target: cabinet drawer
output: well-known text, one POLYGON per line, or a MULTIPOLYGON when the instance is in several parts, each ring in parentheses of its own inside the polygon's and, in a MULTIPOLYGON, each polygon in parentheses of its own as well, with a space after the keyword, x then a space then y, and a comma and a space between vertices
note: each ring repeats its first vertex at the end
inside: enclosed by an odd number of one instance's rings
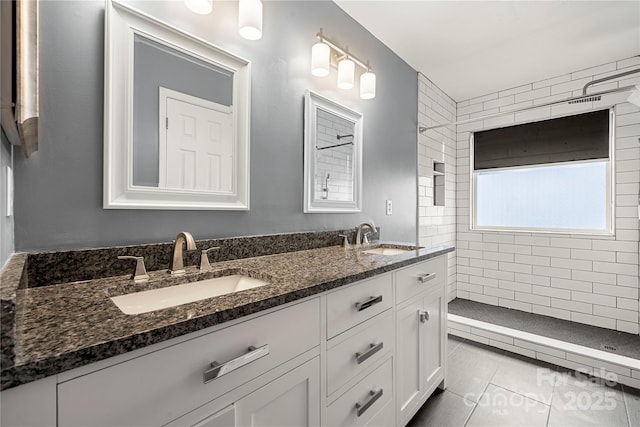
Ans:
POLYGON ((320 317, 319 299, 317 298, 228 327, 72 380, 58 385, 58 426, 131 426, 162 425, 314 347, 319 345, 320 317), (235 359, 234 363, 227 365, 226 372, 205 384, 203 373, 210 369, 213 361, 224 363, 235 359), (251 345, 259 349, 249 354, 248 349, 251 345))
POLYGON ((392 274, 386 274, 374 278, 365 280, 354 285, 334 292, 327 295, 327 337, 331 338, 364 321, 392 307, 392 274))
POLYGON ((446 282, 446 256, 442 256, 396 271, 396 298, 398 304, 420 293, 433 288, 443 286, 446 282))
POLYGON ((385 312, 353 329, 360 329, 354 334, 348 333, 335 338, 329 342, 327 354, 327 395, 331 395, 343 385, 364 370, 376 364, 388 354, 394 348, 393 322, 392 309, 385 312))
POLYGON ((327 425, 332 426, 366 426, 392 399, 393 390, 392 383, 392 359, 388 358, 383 364, 349 390, 329 406, 327 412, 327 425))
POLYGON ((366 425, 366 427, 387 427, 396 425, 395 420, 393 400, 391 400, 376 416, 370 421, 366 425))

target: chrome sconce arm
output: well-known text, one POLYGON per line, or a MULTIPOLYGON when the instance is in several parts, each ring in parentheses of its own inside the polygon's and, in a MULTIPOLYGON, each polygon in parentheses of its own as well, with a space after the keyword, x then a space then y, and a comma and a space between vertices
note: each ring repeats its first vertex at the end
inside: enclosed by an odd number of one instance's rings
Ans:
POLYGON ((338 69, 338 87, 342 89, 350 89, 354 87, 355 68, 356 64, 364 70, 360 77, 360 97, 363 99, 371 99, 375 97, 376 93, 376 76, 372 71, 368 61, 363 61, 349 52, 348 47, 343 48, 337 43, 327 38, 324 34, 322 28, 316 35, 318 42, 312 46, 312 60, 311 71, 314 76, 323 77, 329 75, 331 66, 338 69))

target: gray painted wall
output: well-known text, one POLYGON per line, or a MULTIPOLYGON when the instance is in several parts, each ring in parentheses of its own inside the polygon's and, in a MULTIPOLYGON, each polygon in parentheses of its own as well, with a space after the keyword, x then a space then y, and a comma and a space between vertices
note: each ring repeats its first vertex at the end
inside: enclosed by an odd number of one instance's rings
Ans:
POLYGON ((14 251, 14 223, 13 216, 7 217, 7 202, 6 167, 12 165, 12 146, 5 137, 4 132, 0 131, 0 271, 6 263, 14 251))
MULTIPOLYGON (((12 147, 1 128, 0 130, 0 271, 2 269, 14 251, 14 220, 13 216, 7 218, 7 198, 6 191, 7 187, 6 182, 6 167, 13 165, 13 156, 12 147)), ((4 9, 0 7, 0 15, 4 9)))
POLYGON ((187 57, 181 52, 140 36, 136 34, 134 46, 134 95, 133 158, 134 166, 133 181, 134 185, 158 187, 159 178, 159 86, 227 106, 231 106, 233 95, 233 74, 193 57, 187 57))
POLYGON ((244 40, 237 33, 237 2, 215 2, 213 15, 201 16, 190 13, 181 2, 136 2, 137 6, 153 14, 170 17, 175 25, 192 32, 252 62, 251 157, 251 208, 250 212, 109 210, 102 209, 104 3, 100 1, 49 1, 40 3, 41 47, 40 51, 42 136, 40 150, 28 159, 16 156, 15 238, 17 251, 49 250, 169 241, 181 230, 188 230, 198 239, 352 227, 366 219, 373 219, 382 229, 382 239, 416 241, 416 217, 417 74, 414 70, 330 1, 264 1, 264 37, 256 42, 244 40), (303 96, 306 88, 364 113, 364 210, 358 214, 303 214, 303 96), (336 88, 336 72, 325 78, 312 77, 309 70, 311 46, 320 27, 331 37, 364 59, 369 59, 378 78, 377 95, 373 100, 359 100, 357 90, 341 91, 336 88), (385 198, 394 200, 393 216, 385 216, 385 198))

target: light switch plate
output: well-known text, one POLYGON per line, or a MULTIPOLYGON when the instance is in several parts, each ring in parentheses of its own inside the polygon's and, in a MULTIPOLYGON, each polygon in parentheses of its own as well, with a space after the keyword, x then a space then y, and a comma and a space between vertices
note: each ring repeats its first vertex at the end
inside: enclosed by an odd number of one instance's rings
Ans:
POLYGON ((392 205, 392 201, 390 200, 386 200, 386 215, 392 215, 392 210, 393 212, 392 205))

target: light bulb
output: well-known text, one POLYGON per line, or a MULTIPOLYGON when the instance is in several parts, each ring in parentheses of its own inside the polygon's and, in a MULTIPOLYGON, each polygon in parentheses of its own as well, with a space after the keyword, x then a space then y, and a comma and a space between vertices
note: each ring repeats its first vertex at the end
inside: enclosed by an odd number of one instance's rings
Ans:
POLYGON ((239 0, 239 12, 238 16, 239 28, 239 34, 244 38, 250 40, 259 40, 262 36, 262 16, 263 8, 261 0, 239 0))
POLYGON ((345 58, 338 63, 338 88, 343 89, 352 89, 354 85, 355 64, 351 59, 345 58))
POLYGON ((329 75, 330 69, 330 48, 326 43, 318 42, 312 46, 311 71, 312 75, 320 77, 324 77, 329 75))
POLYGON ((361 75, 360 80, 360 98, 365 99, 371 99, 375 97, 376 93, 376 75, 369 70, 361 75))
POLYGON ((213 8, 212 1, 214 0, 184 0, 184 3, 188 9, 197 14, 205 15, 211 13, 213 8))

